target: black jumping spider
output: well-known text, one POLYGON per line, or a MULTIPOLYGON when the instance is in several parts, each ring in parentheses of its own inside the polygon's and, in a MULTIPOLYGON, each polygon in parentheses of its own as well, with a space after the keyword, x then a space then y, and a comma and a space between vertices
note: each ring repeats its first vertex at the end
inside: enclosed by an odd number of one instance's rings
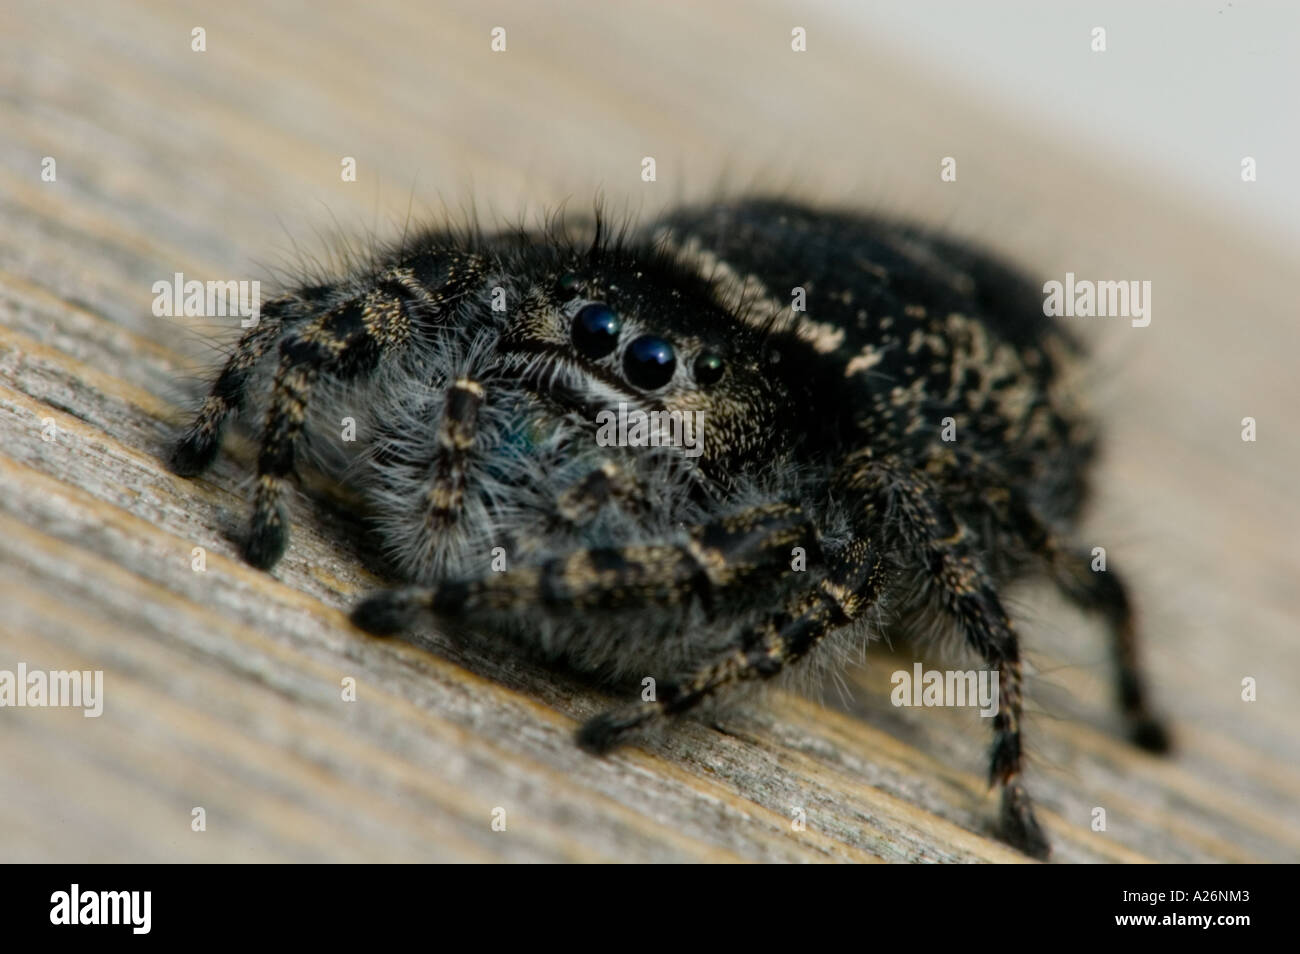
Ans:
POLYGON ((468 625, 610 679, 658 677, 658 694, 591 719, 578 733, 584 747, 604 752, 640 728, 688 710, 732 684, 775 677, 827 639, 917 633, 945 620, 1001 677, 990 772, 1003 789, 1001 828, 1007 841, 1040 858, 1050 851, 1020 779, 1022 682, 1020 644, 998 593, 1012 579, 1045 570, 1077 605, 1105 614, 1113 635, 1121 704, 1139 745, 1161 751, 1168 739, 1145 704, 1130 601, 1115 571, 1095 573, 1068 533, 1083 501, 1095 437, 1066 384, 1079 349, 1043 311, 1036 288, 988 257, 915 228, 777 201, 749 200, 676 211, 649 228, 610 235, 600 222, 580 245, 555 224, 544 233, 428 232, 337 283, 301 288, 264 306, 260 323, 243 337, 171 458, 178 474, 196 475, 213 461, 225 419, 245 403, 265 415, 246 556, 265 569, 279 560, 289 535, 281 503, 300 445, 364 496, 396 571, 412 585, 367 597, 352 614, 360 629, 386 635, 433 616, 454 630, 468 625), (600 414, 616 409, 625 416, 679 412, 647 421, 664 442, 597 441, 600 414), (673 429, 683 416, 702 423, 693 452, 673 429), (337 437, 341 419, 352 416, 359 438, 351 455, 337 437))

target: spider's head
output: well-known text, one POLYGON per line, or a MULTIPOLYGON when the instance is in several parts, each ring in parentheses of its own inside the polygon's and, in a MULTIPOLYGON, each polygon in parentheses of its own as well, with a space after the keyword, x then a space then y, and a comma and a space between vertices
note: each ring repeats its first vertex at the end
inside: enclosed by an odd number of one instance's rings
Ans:
POLYGON ((614 436, 634 446, 640 435, 676 444, 708 472, 727 473, 748 462, 760 462, 789 447, 788 413, 797 399, 782 376, 786 369, 775 358, 770 334, 720 305, 709 283, 657 251, 617 248, 561 261, 528 291, 526 304, 511 320, 499 346, 529 387, 559 411, 588 421, 594 441, 614 436))

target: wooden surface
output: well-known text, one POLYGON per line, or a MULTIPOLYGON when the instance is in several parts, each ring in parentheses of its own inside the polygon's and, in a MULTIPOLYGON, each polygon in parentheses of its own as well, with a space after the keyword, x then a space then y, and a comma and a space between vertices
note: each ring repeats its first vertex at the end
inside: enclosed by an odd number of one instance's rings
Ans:
POLYGON ((598 188, 617 206, 645 211, 725 185, 769 184, 812 198, 895 209, 981 238, 1042 274, 1153 280, 1153 324, 1096 323, 1096 399, 1111 438, 1085 537, 1131 573, 1141 603, 1155 695, 1177 730, 1179 754, 1161 762, 1117 739, 1101 632, 1040 587, 1012 594, 1032 659, 1029 784, 1061 861, 1293 861, 1300 857, 1297 555, 1295 246, 1247 229, 1231 213, 1236 158, 1227 158, 1223 212, 1205 214, 1167 185, 1109 165, 1105 157, 1021 127, 1006 109, 914 69, 827 18, 750 4, 715 3, 706 17, 684 4, 367 4, 368 17, 320 4, 46 4, 14 0, 0 17, 0 667, 104 670, 106 703, 101 719, 57 709, 0 709, 0 860, 1016 861, 1020 856, 986 835, 997 804, 983 784, 985 724, 970 712, 897 710, 888 703, 888 673, 911 660, 876 647, 822 703, 785 693, 601 761, 573 748, 573 726, 610 701, 576 678, 429 636, 421 646, 366 637, 347 626, 345 609, 373 585, 347 516, 308 495, 295 499, 293 548, 271 576, 248 568, 235 555, 250 448, 233 440, 206 480, 178 480, 159 463, 191 385, 235 329, 153 318, 151 284, 178 271, 198 280, 258 279, 326 252, 336 234, 364 241, 473 198, 481 212, 513 217, 566 200, 583 208, 598 188), (959 157, 958 183, 938 182, 943 155, 959 157), (790 27, 808 27, 809 53, 790 53, 790 27), (508 51, 490 53, 489 29, 507 27, 508 51), (357 157, 358 182, 340 182, 341 157, 357 157), (642 156, 656 156, 658 182, 639 181, 642 156), (190 51, 191 27, 207 29, 207 53, 190 51), (1259 441, 1241 442, 1240 420, 1258 419, 1259 441), (57 158, 57 182, 40 180, 41 157, 57 158), (1258 679, 1259 701, 1240 701, 1245 676, 1258 679), (1095 806, 1107 809, 1108 831, 1089 829, 1095 806), (207 831, 191 832, 193 807, 206 809, 207 831), (341 700, 343 678, 356 678, 358 701, 341 700), (191 570, 193 547, 207 549, 206 572, 191 570), (491 828, 493 809, 506 809, 506 831, 491 828))

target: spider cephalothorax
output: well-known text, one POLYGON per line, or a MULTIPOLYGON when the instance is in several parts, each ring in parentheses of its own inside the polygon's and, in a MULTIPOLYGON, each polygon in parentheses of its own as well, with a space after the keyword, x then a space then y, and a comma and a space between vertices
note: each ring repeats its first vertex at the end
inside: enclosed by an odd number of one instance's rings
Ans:
POLYGON ((599 752, 736 684, 779 675, 834 634, 897 634, 944 620, 1001 676, 990 776, 1003 787, 1003 836, 1035 856, 1049 851, 1021 782, 1021 659, 1017 635, 998 595, 1003 585, 1036 569, 1049 574, 1078 605, 1105 613, 1114 634, 1121 701, 1140 745, 1162 750, 1166 734, 1148 712, 1138 670, 1131 607, 1115 572, 1095 573, 1068 533, 1082 503, 1094 438, 1067 385, 1079 349, 1043 313, 1032 285, 981 254, 910 227, 771 200, 748 200, 687 209, 611 238, 597 223, 591 242, 576 246, 563 231, 427 233, 337 283, 307 287, 270 302, 234 351, 172 459, 178 473, 194 475, 213 461, 225 418, 247 404, 265 416, 246 557, 264 569, 279 560, 288 539, 282 499, 299 444, 360 493, 403 587, 367 597, 352 617, 366 631, 386 635, 433 616, 458 629, 497 635, 604 677, 655 677, 656 695, 594 718, 578 733, 581 744, 599 752), (356 423, 355 450, 336 439, 344 417, 356 423))

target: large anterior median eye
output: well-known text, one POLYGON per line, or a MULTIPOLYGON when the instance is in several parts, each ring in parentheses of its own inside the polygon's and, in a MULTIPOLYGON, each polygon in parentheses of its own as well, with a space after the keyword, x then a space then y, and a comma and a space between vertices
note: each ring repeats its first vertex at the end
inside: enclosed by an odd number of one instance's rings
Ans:
POLYGON ((616 346, 621 328, 621 322, 618 316, 604 303, 592 303, 584 306, 576 314, 572 328, 572 339, 577 350, 586 357, 594 359, 602 357, 613 351, 616 346))
POLYGON ((674 349, 669 342, 656 336, 646 335, 633 340, 627 347, 624 357, 624 370, 628 381, 640 389, 653 390, 663 386, 672 378, 676 365, 674 349))

